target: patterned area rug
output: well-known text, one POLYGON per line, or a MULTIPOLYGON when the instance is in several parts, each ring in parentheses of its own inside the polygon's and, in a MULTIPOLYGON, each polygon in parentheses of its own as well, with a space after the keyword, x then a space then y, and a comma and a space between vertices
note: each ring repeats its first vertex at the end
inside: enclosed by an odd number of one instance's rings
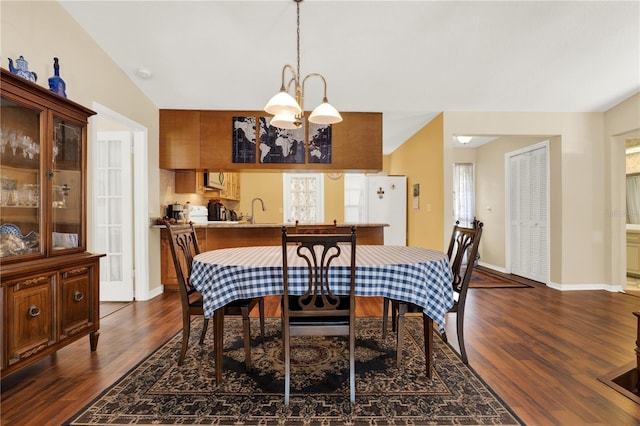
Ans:
POLYGON ((406 317, 407 336, 402 370, 395 367, 394 334, 381 341, 381 318, 358 318, 356 348, 356 403, 349 402, 348 363, 348 349, 346 340, 341 338, 293 338, 291 405, 284 406, 284 370, 279 318, 267 318, 264 343, 257 335, 259 329, 257 319, 252 319, 252 371, 244 371, 244 356, 240 318, 225 318, 225 349, 223 384, 216 386, 211 333, 202 347, 198 345, 200 321, 194 325, 188 352, 183 367, 176 366, 182 335, 177 334, 66 423, 72 425, 130 424, 265 425, 285 424, 360 425, 449 425, 453 424, 494 425, 518 425, 522 423, 479 377, 465 365, 447 344, 434 337, 434 377, 430 381, 425 375, 421 317, 406 317))

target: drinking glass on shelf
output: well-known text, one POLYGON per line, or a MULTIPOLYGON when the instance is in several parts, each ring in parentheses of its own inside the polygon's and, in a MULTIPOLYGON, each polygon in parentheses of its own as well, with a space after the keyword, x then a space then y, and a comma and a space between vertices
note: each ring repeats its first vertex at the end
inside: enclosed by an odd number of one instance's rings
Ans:
POLYGON ((9 144, 12 149, 13 154, 15 157, 16 153, 16 150, 18 146, 18 138, 16 134, 16 132, 12 131, 9 134, 9 144))
POLYGON ((8 129, 2 128, 0 126, 0 153, 4 153, 5 152, 5 148, 8 142, 8 129))

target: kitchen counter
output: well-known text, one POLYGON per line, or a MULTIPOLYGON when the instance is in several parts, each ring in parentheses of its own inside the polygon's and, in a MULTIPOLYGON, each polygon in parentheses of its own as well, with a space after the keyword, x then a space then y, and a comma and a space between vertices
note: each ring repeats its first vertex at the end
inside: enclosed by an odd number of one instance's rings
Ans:
MULTIPOLYGON (((194 223, 194 228, 276 228, 280 229, 283 225, 289 228, 296 226, 292 223, 258 223, 252 224, 245 221, 211 221, 206 223, 194 223)), ((354 225, 359 229, 364 228, 376 228, 389 226, 388 224, 368 223, 353 224, 347 223, 342 223, 335 225, 339 228, 348 228, 354 225)), ((152 225, 153 228, 166 228, 166 225, 152 225)))
MULTIPOLYGON (((255 246, 273 246, 281 244, 281 229, 283 225, 287 227, 289 232, 293 231, 295 224, 291 223, 257 223, 220 221, 198 224, 194 224, 199 244, 202 251, 207 251, 224 248, 255 246)), ((160 228, 161 244, 161 280, 166 290, 177 290, 177 279, 170 249, 168 235, 165 225, 152 225, 153 228, 160 228)), ((343 224, 337 224, 338 231, 343 233, 348 232, 351 226, 355 225, 357 229, 357 243, 369 245, 384 245, 384 228, 389 225, 372 223, 360 224, 343 224)))

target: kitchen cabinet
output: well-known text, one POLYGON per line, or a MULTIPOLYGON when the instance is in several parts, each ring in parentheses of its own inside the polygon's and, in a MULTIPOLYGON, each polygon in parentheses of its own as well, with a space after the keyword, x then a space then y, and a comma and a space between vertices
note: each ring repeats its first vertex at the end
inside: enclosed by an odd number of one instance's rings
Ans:
POLYGON ((633 277, 640 278, 640 230, 627 230, 627 275, 633 277))
POLYGON ((2 329, 0 359, 1 373, 4 377, 84 336, 89 335, 90 349, 96 351, 99 326, 99 259, 101 255, 86 252, 86 167, 87 120, 94 112, 36 84, 1 69, 0 100, 0 291, 2 329))
POLYGON ((212 198, 217 198, 236 201, 240 200, 240 178, 238 173, 228 172, 224 172, 224 188, 220 189, 205 189, 204 182, 204 172, 192 170, 175 170, 175 193, 194 193, 212 198))
POLYGON ((223 199, 235 201, 240 201, 240 175, 237 173, 233 173, 225 172, 224 174, 225 178, 224 183, 224 188, 220 192, 220 198, 223 199))
POLYGON ((160 168, 165 169, 200 169, 200 111, 194 110, 160 110, 159 115, 159 121, 160 137, 159 144, 160 168))

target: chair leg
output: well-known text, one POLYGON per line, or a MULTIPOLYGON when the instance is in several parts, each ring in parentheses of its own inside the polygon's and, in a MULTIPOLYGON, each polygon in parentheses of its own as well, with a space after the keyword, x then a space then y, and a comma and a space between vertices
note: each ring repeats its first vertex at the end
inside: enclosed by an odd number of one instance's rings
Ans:
POLYGON ((264 320, 265 316, 264 299, 260 298, 258 303, 259 311, 260 331, 262 340, 264 341, 265 335, 265 322, 264 320))
POLYGON ((183 326, 182 341, 181 350, 178 362, 179 366, 183 365, 184 360, 186 353, 189 341, 190 331, 190 316, 188 313, 185 315, 183 315, 183 326))
POLYGON ((401 367, 402 355, 404 336, 404 328, 405 314, 407 311, 407 303, 398 303, 397 329, 396 358, 396 365, 399 369, 401 367))
POLYGON ((464 364, 468 364, 468 360, 465 346, 464 341, 464 310, 460 310, 456 313, 457 335, 458 341, 460 349, 460 353, 462 360, 464 364))
POLYGON ((355 404, 355 388, 356 390, 355 381, 355 333, 354 326, 351 326, 351 330, 349 334, 349 361, 350 367, 349 365, 350 371, 350 401, 355 404))
POLYGON ((209 320, 208 318, 204 318, 203 325, 200 338, 199 340, 199 344, 201 345, 205 342, 204 341, 206 334, 208 328, 209 320))
POLYGON ((399 302, 397 301, 392 301, 391 303, 392 317, 392 331, 396 332, 397 328, 397 322, 399 307, 399 302))
POLYGON ((251 352, 250 329, 250 323, 249 312, 248 307, 243 307, 241 308, 243 327, 244 342, 245 356, 245 368, 250 371, 251 368, 251 352))
POLYGON ((285 405, 289 405, 290 393, 290 336, 288 326, 285 324, 283 328, 283 338, 284 352, 285 374, 285 394, 284 401, 285 405))
POLYGON ((423 327, 425 351, 426 376, 430 379, 432 378, 433 356, 433 320, 427 315, 423 313, 423 327))
POLYGON ((389 299, 385 297, 383 299, 383 308, 382 315, 383 313, 382 322, 383 334, 382 336, 383 340, 386 340, 387 336, 388 314, 389 304, 389 299))

